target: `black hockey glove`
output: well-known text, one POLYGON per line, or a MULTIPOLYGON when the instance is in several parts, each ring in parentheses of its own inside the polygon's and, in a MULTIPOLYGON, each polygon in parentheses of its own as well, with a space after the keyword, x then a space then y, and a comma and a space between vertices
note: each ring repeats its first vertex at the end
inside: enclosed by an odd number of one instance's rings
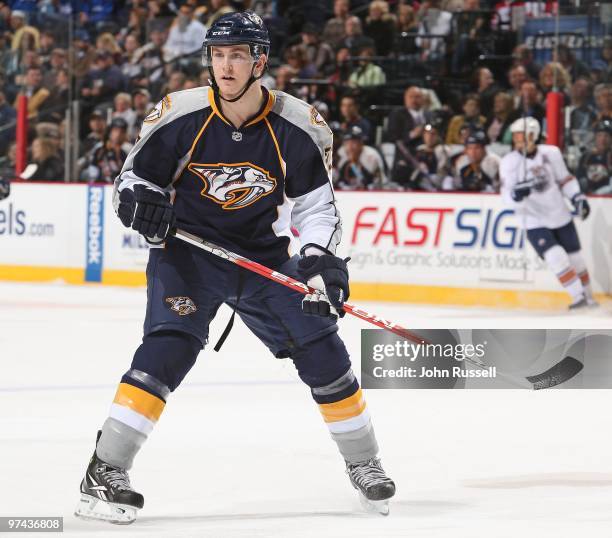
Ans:
POLYGON ((511 194, 513 200, 517 202, 521 201, 525 198, 530 195, 531 191, 531 187, 528 185, 524 185, 519 183, 512 189, 511 194))
POLYGON ((578 194, 574 195, 571 201, 574 208, 574 214, 578 216, 583 220, 584 220, 589 216, 590 212, 590 206, 587 199, 585 195, 581 193, 576 193, 578 194))
POLYGON ((344 260, 332 254, 302 256, 298 263, 298 271, 301 278, 311 287, 317 289, 316 293, 306 295, 302 302, 302 308, 305 314, 334 318, 345 316, 343 305, 349 296, 349 278, 347 264, 348 258, 344 260))
POLYGON ((130 227, 140 233, 152 244, 158 244, 164 241, 175 224, 176 219, 169 195, 149 188, 143 185, 135 185, 133 191, 127 188, 120 192, 117 214, 124 226, 130 227))

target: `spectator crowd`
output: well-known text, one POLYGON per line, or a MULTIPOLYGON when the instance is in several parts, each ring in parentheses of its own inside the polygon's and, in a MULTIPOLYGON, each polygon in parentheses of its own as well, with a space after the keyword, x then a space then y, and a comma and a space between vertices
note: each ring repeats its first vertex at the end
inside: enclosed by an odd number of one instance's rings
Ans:
MULTIPOLYGON (((601 56, 584 63, 574 51, 561 43, 550 62, 539 65, 512 22, 512 2, 496 0, 352 0, 285 1, 167 0, 11 0, 0 2, 0 175, 14 169, 16 157, 16 107, 21 95, 27 96, 29 154, 24 180, 113 182, 130 150, 149 111, 165 94, 208 84, 208 73, 199 60, 206 29, 221 15, 234 10, 253 9, 265 19, 272 38, 270 69, 262 81, 266 87, 287 92, 310 102, 327 121, 334 134, 333 181, 338 189, 458 190, 477 192, 499 191, 499 160, 511 147, 510 124, 519 117, 533 116, 546 134, 546 97, 551 90, 561 91, 567 108, 566 159, 587 193, 612 194, 612 38, 602 38, 601 56)), ((548 16, 565 4, 561 2, 522 2, 523 16, 548 16)))

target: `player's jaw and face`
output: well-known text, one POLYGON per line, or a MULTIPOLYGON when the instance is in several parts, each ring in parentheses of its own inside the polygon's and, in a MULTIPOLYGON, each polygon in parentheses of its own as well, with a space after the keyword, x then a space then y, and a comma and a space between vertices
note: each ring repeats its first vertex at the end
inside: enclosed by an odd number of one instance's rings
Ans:
POLYGON ((520 152, 525 151, 531 153, 536 147, 536 143, 532 134, 529 136, 526 149, 525 146, 525 133, 521 132, 516 132, 512 134, 512 137, 514 149, 520 152))
POLYGON ((259 76, 265 64, 266 59, 265 55, 261 55, 257 63, 251 55, 249 46, 245 45, 219 46, 212 47, 211 53, 212 63, 216 81, 222 96, 228 98, 233 98, 241 92, 249 80, 254 63, 255 67, 253 72, 254 76, 259 76))

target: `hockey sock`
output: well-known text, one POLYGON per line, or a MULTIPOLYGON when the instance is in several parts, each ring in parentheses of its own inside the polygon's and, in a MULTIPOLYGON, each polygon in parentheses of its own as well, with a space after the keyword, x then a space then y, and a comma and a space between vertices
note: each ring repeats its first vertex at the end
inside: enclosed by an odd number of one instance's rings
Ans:
POLYGON ((579 301, 584 295, 584 288, 575 270, 570 263, 570 259, 566 251, 560 245, 556 245, 548 249, 544 254, 544 259, 547 263, 548 267, 553 271, 563 286, 572 298, 573 302, 579 301))
POLYGON ((588 271, 583 257, 580 251, 572 253, 568 254, 570 262, 577 274, 577 275, 581 282, 584 290, 585 295, 588 300, 593 300, 593 294, 588 271))
POLYGON ((314 399, 318 404, 320 411, 333 439, 337 444, 340 452, 346 461, 354 463, 370 459, 376 456, 378 452, 378 446, 368 410, 359 384, 350 368, 344 375, 332 382, 322 387, 313 387, 311 391, 314 399))
POLYGON ((144 336, 142 345, 137 349, 130 369, 124 374, 118 388, 108 417, 103 426, 96 450, 98 457, 108 464, 130 470, 135 456, 152 431, 162 412, 169 394, 178 386, 193 365, 202 346, 199 340, 189 334, 177 331, 161 331, 144 336))
POLYGON ((99 458, 108 464, 125 469, 130 469, 133 463, 133 459, 152 431, 165 406, 165 399, 170 392, 168 388, 150 375, 138 370, 131 370, 123 377, 133 376, 138 378, 139 384, 147 386, 149 391, 125 382, 120 383, 110 410, 109 416, 103 425, 102 432, 96 448, 96 452, 99 458))

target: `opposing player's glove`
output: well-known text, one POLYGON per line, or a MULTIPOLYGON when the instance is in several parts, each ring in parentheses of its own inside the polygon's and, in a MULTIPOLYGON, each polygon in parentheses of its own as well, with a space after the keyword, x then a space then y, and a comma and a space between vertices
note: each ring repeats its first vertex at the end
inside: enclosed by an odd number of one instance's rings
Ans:
POLYGON ((176 219, 169 195, 149 188, 143 185, 135 185, 133 191, 127 188, 120 192, 117 213, 124 226, 130 227, 143 235, 151 244, 158 244, 163 242, 175 224, 176 219))
POLYGON ((574 195, 571 201, 574 208, 574 214, 580 217, 582 221, 584 220, 589 216, 590 212, 590 206, 587 199, 585 195, 581 193, 576 193, 578 194, 574 195))
POLYGON ((531 191, 531 185, 529 184, 519 183, 514 186, 511 192, 512 199, 517 202, 521 201, 525 198, 530 195, 531 191))
POLYGON ((316 293, 306 295, 302 302, 302 310, 309 315, 314 315, 336 319, 345 315, 343 305, 350 295, 349 287, 347 262, 349 258, 345 260, 331 254, 324 254, 320 255, 305 255, 298 261, 298 271, 302 279, 311 287, 317 289, 316 293))

